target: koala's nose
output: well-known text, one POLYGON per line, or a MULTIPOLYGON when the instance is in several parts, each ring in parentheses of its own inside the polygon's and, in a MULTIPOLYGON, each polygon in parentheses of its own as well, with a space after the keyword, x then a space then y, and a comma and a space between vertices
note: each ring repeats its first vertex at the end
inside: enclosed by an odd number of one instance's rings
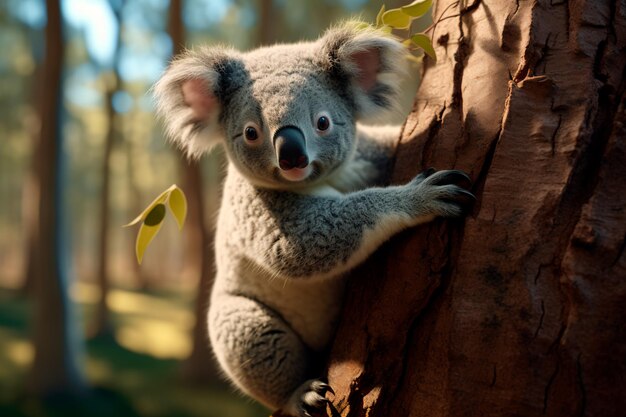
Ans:
POLYGON ((281 170, 289 170, 295 168, 305 168, 309 162, 306 150, 306 144, 304 135, 299 128, 292 126, 286 126, 278 130, 275 134, 273 140, 276 154, 281 170))

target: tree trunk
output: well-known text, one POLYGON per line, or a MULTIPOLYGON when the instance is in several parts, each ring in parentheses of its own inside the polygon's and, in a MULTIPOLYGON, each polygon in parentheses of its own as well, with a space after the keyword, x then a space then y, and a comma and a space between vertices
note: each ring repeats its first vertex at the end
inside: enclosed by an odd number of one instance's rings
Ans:
MULTIPOLYGON (((463 169, 474 178, 473 190, 478 199, 472 214, 462 221, 439 220, 397 236, 353 274, 344 314, 329 363, 329 381, 335 390, 334 415, 349 416, 620 416, 626 409, 626 255, 626 102, 626 1, 549 1, 515 2, 477 0, 472 3, 459 2, 436 27, 433 37, 439 61, 425 60, 425 72, 413 109, 404 126, 392 180, 403 183, 427 167, 463 169)), ((436 3, 435 22, 453 0, 443 0, 436 3)))
MULTIPOLYGON (((37 232, 39 216, 38 212, 39 206, 39 192, 38 171, 36 158, 32 158, 29 168, 24 179, 22 194, 22 218, 25 241, 24 254, 24 273, 23 280, 20 287, 20 293, 24 296, 30 295, 35 285, 36 275, 36 260, 37 243, 38 239, 37 232)), ((43 80, 43 67, 39 61, 33 75, 32 103, 35 108, 40 105, 42 98, 41 84, 43 80)), ((32 144, 34 150, 38 145, 41 128, 39 117, 36 123, 28 127, 29 134, 32 138, 32 144)))
POLYGON ((279 20, 281 14, 277 12, 274 6, 274 0, 259 0, 257 10, 258 8, 259 23, 257 26, 257 30, 255 37, 254 43, 259 46, 266 46, 275 42, 276 38, 276 28, 281 24, 279 20))
MULTIPOLYGON (((207 302, 214 276, 213 233, 209 231, 205 214, 202 172, 199 162, 195 160, 189 160, 181 155, 181 163, 183 184, 188 200, 188 213, 186 223, 186 257, 185 262, 198 277, 198 288, 195 305, 195 322, 192 334, 192 352, 182 365, 182 375, 187 381, 200 382, 213 382, 216 378, 217 373, 213 357, 208 345, 208 338, 206 318, 207 302)), ((169 30, 174 46, 172 54, 176 55, 182 52, 185 41, 181 0, 170 0, 169 30)))
POLYGON ((213 356, 209 347, 208 337, 207 312, 209 295, 211 290, 215 272, 215 263, 213 251, 213 239, 214 235, 213 228, 209 229, 206 223, 202 175, 198 161, 186 161, 189 165, 183 168, 183 183, 187 191, 188 203, 188 218, 187 231, 190 235, 187 241, 187 250, 195 253, 195 259, 199 262, 195 266, 199 276, 194 310, 195 322, 192 332, 192 352, 182 365, 182 374, 185 380, 192 382, 215 382, 218 374, 213 356))
MULTIPOLYGON (((39 218, 38 212, 39 206, 39 185, 37 173, 37 167, 33 159, 32 165, 25 177, 23 185, 22 206, 22 216, 24 227, 25 242, 24 255, 24 277, 20 289, 20 293, 25 296, 30 295, 35 285, 37 269, 37 249, 38 235, 37 231, 39 218)), ((39 140, 34 140, 35 148, 39 140)))
POLYGON ((109 253, 110 201, 111 156, 115 141, 119 131, 117 115, 113 105, 114 94, 122 89, 121 81, 118 69, 121 49, 122 23, 122 9, 124 5, 124 0, 118 4, 110 6, 114 12, 118 25, 118 30, 111 74, 111 80, 107 80, 106 94, 106 108, 108 125, 104 143, 103 156, 101 170, 102 185, 100 202, 99 249, 97 271, 97 280, 100 291, 100 297, 96 306, 95 319, 90 336, 94 338, 107 338, 112 339, 114 331, 107 302, 110 288, 110 280, 108 274, 109 253))
POLYGON ((40 188, 36 279, 34 291, 35 309, 33 320, 33 340, 35 355, 30 377, 30 389, 40 397, 58 393, 78 394, 85 391, 86 385, 81 369, 82 347, 81 340, 76 333, 79 329, 69 296, 69 284, 68 257, 63 222, 64 208, 62 130, 62 92, 63 40, 60 6, 57 0, 46 0, 47 15, 46 38, 46 53, 44 61, 44 84, 46 88, 41 101, 41 134, 36 152, 40 188))

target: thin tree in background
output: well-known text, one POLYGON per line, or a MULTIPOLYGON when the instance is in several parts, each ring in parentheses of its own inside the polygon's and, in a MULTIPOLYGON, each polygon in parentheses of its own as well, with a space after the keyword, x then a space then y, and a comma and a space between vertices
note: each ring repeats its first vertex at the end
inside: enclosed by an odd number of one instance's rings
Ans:
POLYGON ((623 416, 626 405, 626 183, 626 5, 624 1, 567 2, 547 1, 522 2, 441 0, 435 3, 434 21, 447 9, 450 17, 439 22, 432 34, 438 58, 436 63, 426 57, 424 76, 399 143, 392 181, 404 183, 426 167, 462 169, 471 174, 478 199, 472 215, 461 221, 440 220, 403 233, 384 246, 365 265, 354 272, 330 361, 328 380, 335 391, 333 416, 501 417, 506 416, 623 416))
POLYGON ((122 12, 124 5, 124 1, 117 1, 109 3, 117 22, 118 31, 116 35, 116 43, 110 76, 106 81, 106 107, 108 126, 105 138, 101 172, 102 183, 100 205, 99 246, 97 273, 97 279, 100 295, 96 308, 94 325, 90 333, 90 337, 99 337, 112 338, 114 329, 111 320, 110 310, 107 303, 108 296, 110 289, 110 278, 108 274, 109 254, 110 204, 111 154, 117 137, 119 133, 119 120, 114 107, 114 95, 122 89, 121 79, 119 73, 119 66, 121 47, 122 25, 122 12))
MULTIPOLYGON (((36 256, 38 236, 37 227, 38 229, 39 187, 37 169, 37 162, 34 157, 31 161, 23 183, 22 196, 22 218, 25 241, 24 260, 24 274, 20 289, 21 295, 27 295, 31 293, 33 289, 36 277, 36 256)), ((41 102, 42 88, 39 87, 43 81, 43 76, 42 71, 43 67, 40 58, 36 58, 36 66, 33 74, 31 98, 33 107, 37 108, 41 102)), ((35 149, 38 143, 40 134, 40 120, 38 116, 36 122, 27 126, 29 135, 32 139, 33 149, 35 149)))
MULTIPOLYGON (((192 352, 182 365, 182 372, 185 379, 192 381, 213 382, 217 374, 212 355, 209 347, 206 320, 207 302, 212 284, 214 272, 213 239, 213 228, 209 229, 206 218, 204 200, 202 170, 198 160, 189 160, 181 154, 182 182, 188 201, 185 250, 186 256, 185 263, 198 277, 198 287, 195 305, 195 322, 192 334, 192 352)), ((170 6, 168 30, 172 39, 174 56, 183 51, 185 41, 185 34, 182 13, 182 0, 171 0, 170 6)), ((208 184, 214 187, 218 184, 208 184)))
MULTIPOLYGON (((39 207, 39 185, 37 171, 37 167, 33 158, 32 165, 29 169, 24 180, 22 192, 22 218, 25 241, 24 260, 24 274, 20 289, 21 295, 26 295, 31 294, 35 285, 37 270, 36 264, 37 260, 38 227, 39 217, 38 211, 39 207)), ((33 138, 34 148, 37 146, 38 138, 33 138)))
POLYGON ((34 290, 33 342, 35 355, 30 375, 29 389, 40 397, 61 393, 79 394, 85 392, 87 388, 81 366, 83 348, 75 313, 69 296, 70 278, 66 236, 63 229, 64 201, 63 174, 64 162, 62 144, 62 75, 64 51, 60 5, 58 0, 46 0, 47 24, 45 31, 46 48, 43 66, 44 88, 40 102, 41 132, 35 152, 40 188, 36 276, 34 290))
POLYGON ((276 41, 276 29, 281 26, 278 21, 277 21, 280 15, 276 11, 274 5, 274 0, 259 0, 259 24, 257 28, 255 43, 259 46, 270 45, 276 41))

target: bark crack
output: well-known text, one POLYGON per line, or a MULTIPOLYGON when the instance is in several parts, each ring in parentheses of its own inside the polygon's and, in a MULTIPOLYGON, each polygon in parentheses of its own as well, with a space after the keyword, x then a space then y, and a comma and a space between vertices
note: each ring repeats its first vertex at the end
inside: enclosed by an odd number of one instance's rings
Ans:
MULTIPOLYGON (((457 242, 463 241, 464 228, 465 222, 460 222, 459 226, 451 228, 444 226, 444 234, 448 236, 444 254, 446 261, 439 273, 431 270, 428 276, 436 276, 439 274, 440 278, 434 282, 435 287, 416 313, 412 315, 413 319, 408 327, 406 339, 408 343, 405 343, 401 355, 401 359, 400 374, 393 389, 388 395, 387 399, 377 403, 387 408, 389 404, 394 404, 404 386, 404 382, 409 371, 408 366, 408 362, 411 357, 412 351, 412 346, 410 342, 415 339, 415 333, 419 328, 426 311, 431 308, 446 290, 452 281, 452 277, 455 265, 457 264, 460 253, 460 248, 457 242)), ((395 415, 387 410, 379 410, 373 415, 395 415)), ((433 229, 432 225, 429 229, 429 234, 433 229)), ((426 240, 430 241, 430 236, 427 236, 426 240)))
POLYGON ((545 40, 538 54, 539 55, 533 67, 533 75, 542 75, 547 73, 547 57, 551 47, 549 44, 553 33, 549 32, 547 35, 545 40), (539 71, 539 66, 543 63, 543 67, 542 71, 539 71))
POLYGON ((610 264, 610 268, 613 268, 619 262, 622 257, 622 256, 626 250, 626 233, 623 238, 615 258, 610 264))
POLYGON ((560 113, 557 125, 551 136, 551 141, 550 139, 551 147, 551 156, 553 157, 555 156, 556 146, 556 140, 557 134, 561 127, 562 121, 562 116, 560 113))
POLYGON ((465 68, 465 66, 470 47, 468 40, 466 39, 463 27, 463 17, 467 14, 472 12, 478 8, 481 3, 481 0, 474 0, 471 4, 461 9, 458 22, 459 33, 458 46, 454 56, 455 63, 453 73, 453 90, 451 107, 461 109, 460 114, 462 114, 463 104, 462 87, 463 75, 465 68))
POLYGON ((545 415, 547 411, 550 393, 550 389, 554 382, 560 370, 560 358, 557 358, 557 361, 556 366, 552 374, 549 379, 547 384, 544 390, 543 413, 545 415))
POLYGON ((534 339, 536 339, 539 333, 542 328, 545 315, 545 304, 543 298, 541 301, 541 314, 538 325, 534 333, 533 338, 534 339))
POLYGON ((446 109, 445 101, 442 109, 436 114, 428 128, 427 136, 424 142, 424 147, 421 156, 421 166, 424 170, 426 167, 426 160, 430 158, 431 151, 435 141, 434 140, 443 124, 443 115, 446 109))
POLYGON ((516 3, 515 8, 515 9, 511 15, 512 16, 516 15, 518 13, 520 6, 520 2, 521 1, 517 0, 514 2, 516 3))
MULTIPOLYGON (((477 198, 474 210, 474 212, 480 211, 480 206, 482 199, 482 194, 490 168, 494 158, 497 145, 501 139, 502 125, 490 143, 484 160, 477 177, 472 187, 472 192, 477 198)), ((508 98, 505 107, 504 114, 507 115, 508 98)))
POLYGON ((576 379, 577 385, 581 392, 581 407, 579 415, 582 417, 586 414, 587 400, 586 388, 583 377, 583 372, 581 360, 581 353, 577 357, 576 363, 577 381, 576 379))

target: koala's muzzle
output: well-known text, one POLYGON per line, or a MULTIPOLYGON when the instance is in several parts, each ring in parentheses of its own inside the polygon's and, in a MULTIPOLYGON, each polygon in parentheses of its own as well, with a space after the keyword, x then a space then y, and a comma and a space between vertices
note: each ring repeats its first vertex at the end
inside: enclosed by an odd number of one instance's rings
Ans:
POLYGON ((304 135, 299 128, 292 126, 286 126, 278 130, 275 134, 273 139, 275 151, 281 170, 290 170, 294 168, 304 168, 308 165, 309 161, 306 149, 306 143, 304 135))

